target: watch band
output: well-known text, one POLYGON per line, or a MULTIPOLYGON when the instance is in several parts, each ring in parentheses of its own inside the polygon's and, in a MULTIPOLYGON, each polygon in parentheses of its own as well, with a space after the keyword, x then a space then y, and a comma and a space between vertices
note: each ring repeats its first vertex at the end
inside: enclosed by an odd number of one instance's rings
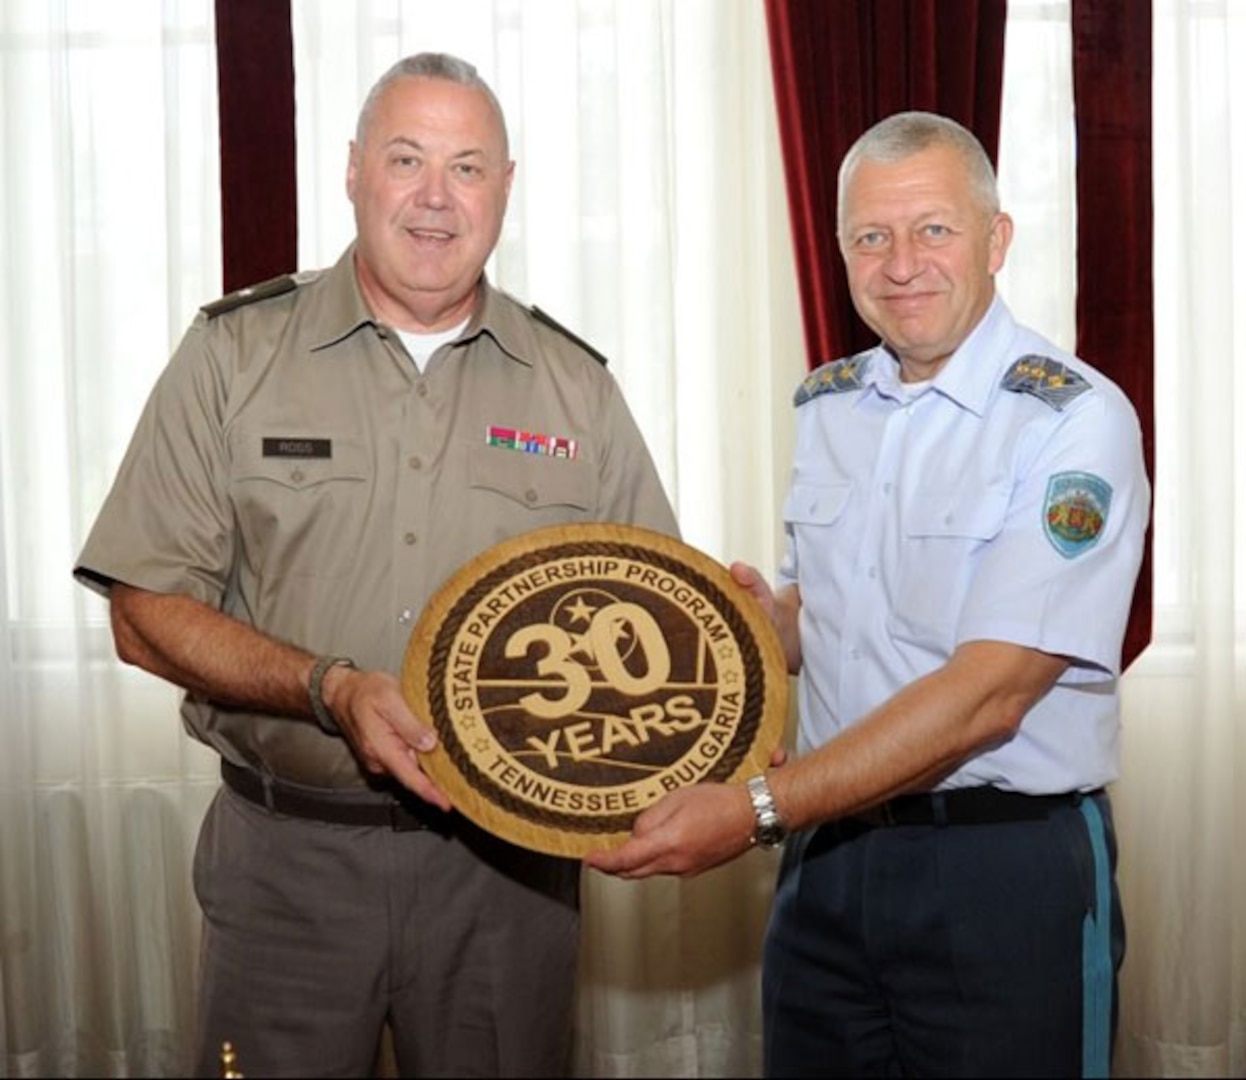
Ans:
POLYGON ((317 660, 312 669, 308 684, 309 697, 315 721, 322 730, 329 734, 335 735, 340 734, 340 729, 336 720, 326 705, 323 695, 323 681, 330 668, 337 666, 343 666, 355 669, 355 664, 350 658, 331 656, 323 656, 317 660))
POLYGON ((754 842, 762 847, 773 848, 782 844, 787 835, 787 830, 778 812, 773 795, 764 774, 759 774, 749 779, 746 784, 756 820, 756 827, 753 837, 754 842))

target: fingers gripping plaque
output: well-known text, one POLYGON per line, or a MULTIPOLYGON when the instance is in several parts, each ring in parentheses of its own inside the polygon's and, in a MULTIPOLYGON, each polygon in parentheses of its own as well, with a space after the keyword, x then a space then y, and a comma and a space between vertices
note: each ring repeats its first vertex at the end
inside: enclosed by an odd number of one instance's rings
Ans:
POLYGON ((730 781, 765 769, 784 732, 788 687, 785 663, 776 632, 756 601, 720 564, 678 540, 638 527, 589 523, 539 529, 503 542, 464 565, 430 600, 410 638, 402 671, 403 694, 417 716, 436 727, 440 745, 420 763, 461 812, 484 828, 516 844, 573 858, 623 842, 638 814, 677 787, 707 781, 730 781))

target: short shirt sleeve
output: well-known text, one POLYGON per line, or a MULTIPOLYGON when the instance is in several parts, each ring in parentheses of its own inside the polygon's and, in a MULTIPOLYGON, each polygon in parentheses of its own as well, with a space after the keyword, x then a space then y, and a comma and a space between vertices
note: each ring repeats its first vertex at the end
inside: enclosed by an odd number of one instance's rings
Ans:
POLYGON ((187 595, 217 607, 225 590, 233 557, 231 514, 228 500, 221 418, 227 381, 206 344, 209 333, 201 319, 187 332, 152 391, 111 488, 74 569, 76 578, 91 587, 104 591, 113 580, 152 591, 187 595))
POLYGON ((1071 678, 1090 679, 1119 674, 1120 650, 1144 545, 1150 502, 1138 421, 1126 399, 1110 387, 1080 399, 1063 412, 1024 466, 1023 475, 1016 476, 1001 530, 983 552, 957 625, 957 641, 1002 639, 1072 659, 1071 678))

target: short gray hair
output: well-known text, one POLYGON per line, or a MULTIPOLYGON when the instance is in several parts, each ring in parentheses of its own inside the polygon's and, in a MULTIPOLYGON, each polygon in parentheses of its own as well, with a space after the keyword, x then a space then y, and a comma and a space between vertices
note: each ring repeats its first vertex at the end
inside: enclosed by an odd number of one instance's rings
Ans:
POLYGON ((361 108, 357 122, 355 139, 357 144, 362 145, 377 102, 389 86, 403 78, 420 77, 445 80, 480 91, 486 97, 496 114, 502 131, 504 154, 509 159, 509 143, 504 113, 494 92, 481 76, 474 65, 450 54, 433 52, 425 52, 405 57, 393 64, 372 86, 361 108))
POLYGON ((838 177, 837 225, 842 231, 845 191, 851 174, 862 160, 896 163, 932 147, 945 146, 956 152, 965 164, 974 196, 987 214, 997 213, 1000 206, 995 171, 983 146, 973 133, 954 120, 938 114, 920 111, 909 111, 894 114, 875 124, 859 137, 846 154, 841 164, 838 177))

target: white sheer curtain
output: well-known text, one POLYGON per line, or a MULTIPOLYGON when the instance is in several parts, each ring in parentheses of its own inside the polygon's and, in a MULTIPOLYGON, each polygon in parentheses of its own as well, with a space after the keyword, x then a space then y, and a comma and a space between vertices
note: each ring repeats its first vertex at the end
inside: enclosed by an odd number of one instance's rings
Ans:
MULTIPOLYGON (((380 0, 357 8, 328 0, 294 0, 300 158, 300 239, 304 264, 321 266, 336 257, 354 229, 342 182, 357 109, 370 82, 400 55, 423 50, 450 51, 473 61, 496 90, 507 114, 517 172, 506 229, 490 272, 499 285, 550 312, 605 351, 650 444, 689 541, 723 560, 744 558, 770 571, 776 563, 790 396, 805 367, 761 3, 750 0, 482 0, 445 4, 380 0)), ((586 882, 584 964, 576 1068, 584 1075, 748 1075, 760 1068, 758 957, 775 864, 760 851, 697 882, 656 881, 637 886, 591 876, 586 882)))
POLYGON ((1246 703, 1246 70, 1246 7, 1237 3, 1191 3, 1155 0, 1154 146, 1156 234, 1157 462, 1155 643, 1126 680, 1127 735, 1120 793, 1122 882, 1134 921, 1124 986, 1120 1066, 1126 1075, 1231 1076, 1246 1074, 1246 703))
MULTIPOLYGON (((70 582, 69 569, 106 489, 147 391, 196 306, 216 294, 220 273, 212 0, 0 1, 0 595, 0 1075, 171 1075, 185 1068, 199 921, 189 886, 189 860, 200 817, 216 784, 215 758, 181 734, 173 689, 116 664, 101 602, 70 582)), ((511 121, 518 171, 508 228, 491 272, 499 283, 577 329, 609 353, 678 507, 686 537, 712 554, 773 567, 790 431, 789 394, 804 365, 759 0, 498 0, 488 3, 296 1, 302 264, 323 265, 336 257, 352 226, 343 188, 346 149, 363 89, 396 56, 422 48, 445 48, 473 59, 498 89, 511 121)), ((1244 592, 1246 368, 1243 200, 1246 146, 1245 9, 1230 0, 1155 0, 1157 417, 1156 642, 1125 677, 1125 775, 1116 788, 1123 892, 1130 924, 1118 1064, 1121 1075, 1210 1076, 1246 1073, 1246 799, 1246 751, 1235 721, 1246 705, 1244 592)), ((760 854, 700 880, 631 886, 590 879, 577 1069, 583 1075, 750 1075, 758 1064, 757 956, 774 867, 760 854)), ((1011 0, 1000 178, 1020 233, 1001 287, 1019 314, 1071 345, 1074 273, 1067 0, 1011 0)))
MULTIPOLYGON (((1232 1, 1153 0, 1154 44, 1153 110, 1156 336, 1155 610, 1153 643, 1123 678, 1124 714, 1122 777, 1113 790, 1120 846, 1120 880, 1130 939, 1122 975, 1117 1071, 1122 1076, 1233 1076, 1246 1074, 1246 865, 1241 838, 1246 832, 1246 480, 1246 118, 1246 6, 1232 1)), ((1005 202, 1018 216, 1018 241, 1003 288, 1011 303, 1068 347, 1073 339, 1073 161, 1067 0, 1010 0, 1001 180, 1005 202)))
POLYGON ((113 658, 104 605, 70 582, 69 571, 155 374, 198 303, 211 296, 220 277, 214 56, 210 0, 116 4, 6 0, 0 6, 0 313, 0 522, 0 1068, 6 1076, 161 1074, 183 1069, 198 921, 189 894, 189 848, 213 775, 178 729, 175 692, 153 680, 119 670, 113 658))

